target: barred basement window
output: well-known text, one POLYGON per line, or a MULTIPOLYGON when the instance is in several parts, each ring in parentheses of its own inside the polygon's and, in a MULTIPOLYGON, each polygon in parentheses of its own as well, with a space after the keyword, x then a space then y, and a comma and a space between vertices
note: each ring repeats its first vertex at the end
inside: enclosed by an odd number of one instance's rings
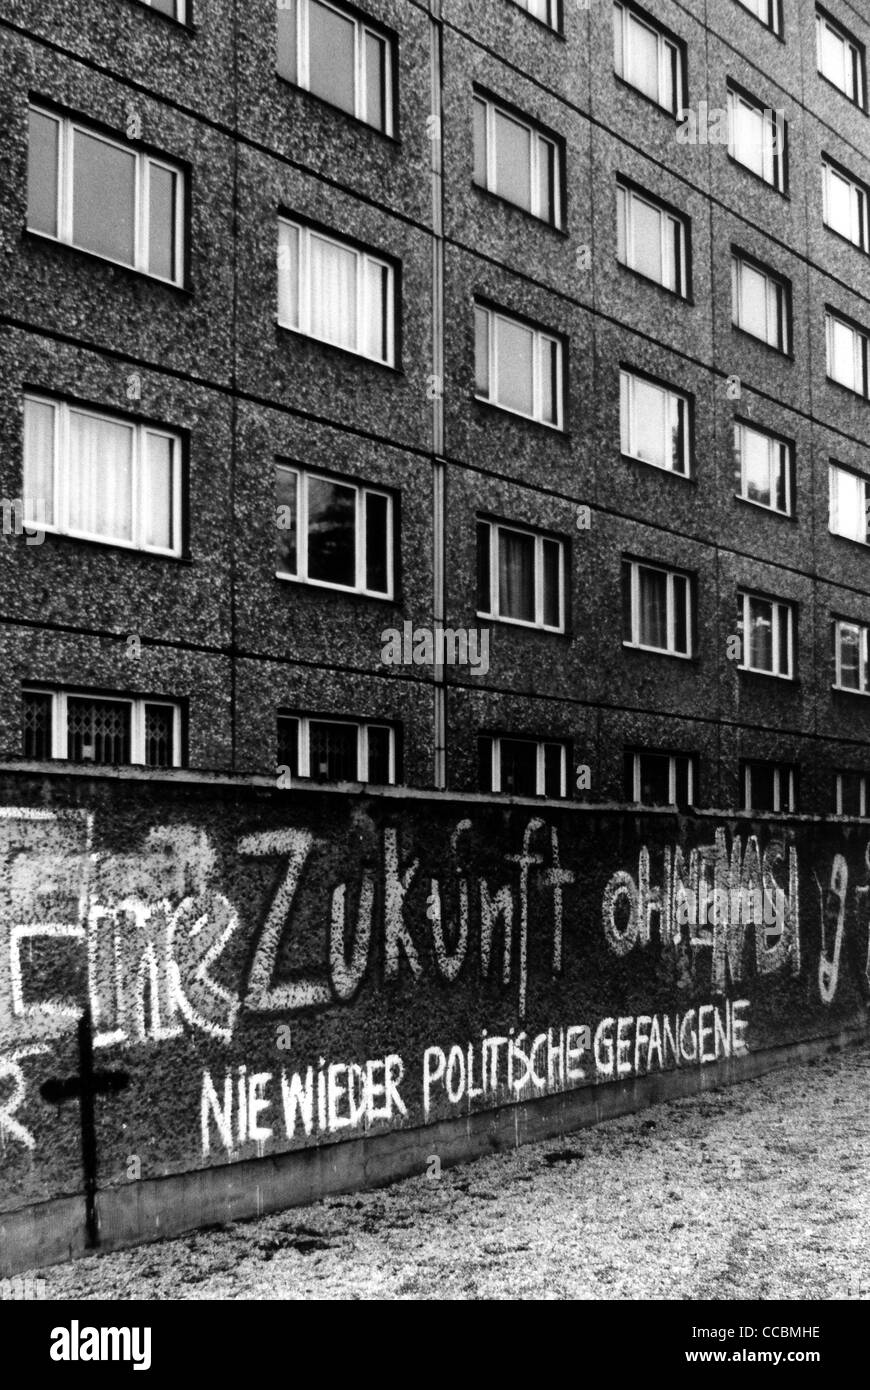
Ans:
POLYGON ((852 771, 844 771, 835 773, 834 782, 834 815, 866 818, 868 814, 868 775, 852 771))
POLYGON ((565 548, 561 542, 545 535, 480 519, 477 524, 478 562, 478 615, 557 632, 564 631, 565 548))
POLYGON ((743 762, 741 766, 743 789, 743 809, 750 811, 778 813, 797 811, 797 766, 787 763, 754 760, 743 762))
POLYGON ((564 799, 567 795, 567 748, 563 743, 484 735, 478 739, 480 785, 482 791, 519 796, 545 796, 552 799, 564 799))
POLYGON ((562 220, 562 184, 560 148, 555 139, 545 134, 537 124, 505 110, 494 101, 481 95, 475 95, 473 100, 474 114, 474 181, 480 186, 548 223, 560 228, 562 220))
POLYGON ((384 598, 393 596, 394 498, 388 493, 282 465, 276 465, 276 491, 278 531, 277 577, 384 598))
POLYGON ((868 189, 842 168, 828 158, 823 156, 822 166, 823 182, 823 214, 825 225, 866 252, 870 246, 870 235, 868 231, 868 189))
POLYGON ((695 760, 692 755, 628 750, 625 755, 625 791, 627 801, 650 806, 674 806, 686 811, 694 804, 695 790, 695 760))
POLYGON ((790 352, 790 296, 787 282, 774 273, 750 261, 738 252, 732 252, 732 315, 734 325, 783 353, 790 352))
POLYGON ((315 718, 304 716, 279 715, 277 722, 277 753, 279 766, 288 767, 293 777, 326 782, 357 782, 375 785, 393 785, 396 781, 396 732, 392 726, 359 721, 315 718))
POLYGON ((787 185, 787 125, 782 112, 768 108, 764 104, 730 86, 727 93, 729 130, 729 153, 734 159, 780 192, 785 192, 787 185))
POLYGON ((829 310, 826 314, 827 377, 864 398, 868 397, 868 333, 829 310))
POLYGON ((818 71, 829 81, 847 96, 849 100, 863 109, 865 105, 865 48, 850 32, 819 7, 816 16, 818 71))
POLYGON ((740 472, 740 498, 785 515, 792 515, 792 490, 793 452, 790 444, 767 432, 738 421, 734 426, 735 454, 740 472))
POLYGON ((688 296, 688 274, 687 263, 688 233, 686 219, 660 203, 650 195, 642 194, 622 183, 617 183, 617 207, 618 259, 620 263, 684 298, 688 296))
POLYGON ((184 274, 184 221, 185 179, 181 170, 68 118, 32 105, 29 114, 28 229, 174 284, 182 284, 184 274))
POLYGON ((283 218, 279 220, 279 245, 278 258, 279 288, 278 321, 281 326, 392 367, 395 361, 395 271, 391 264, 338 238, 283 218))
POLYGON ((832 463, 829 467, 830 509, 829 528, 832 533, 863 544, 870 542, 870 518, 868 514, 867 480, 853 471, 838 466, 832 463))
POLYGON ((645 377, 623 369, 620 374, 621 451, 623 455, 686 477, 690 471, 690 440, 689 436, 690 404, 687 396, 645 377))
POLYGON ((842 620, 834 620, 835 678, 834 685, 838 689, 870 694, 870 652, 868 648, 870 629, 866 625, 842 620))
POLYGON ((652 17, 620 0, 614 6, 614 57, 616 74, 675 116, 682 106, 685 60, 683 46, 663 31, 652 17))
POLYGON ((324 0, 279 0, 277 11, 277 70, 280 76, 388 135, 393 133, 393 94, 394 42, 384 31, 341 6, 324 0))
POLYGON ((740 4, 754 15, 768 28, 778 36, 782 31, 781 0, 737 0, 740 4))
POLYGON ((28 520, 48 531, 168 555, 181 554, 181 439, 168 431, 47 398, 27 394, 24 399, 24 497, 28 520))
POLYGON ((476 397, 503 409, 558 429, 563 429, 563 344, 560 339, 494 309, 479 304, 475 305, 476 397))
POLYGON ((40 759, 54 758, 98 765, 143 765, 151 767, 175 767, 180 765, 181 712, 177 704, 167 701, 97 695, 79 691, 46 691, 27 688, 23 691, 23 744, 25 757, 40 759))
POLYGON ((625 559, 622 568, 623 596, 623 645, 650 651, 685 657, 692 656, 693 589, 690 576, 684 573, 625 559))
POLYGON ((739 592, 737 626, 742 639, 742 657, 740 669, 792 680, 794 661, 794 605, 786 601, 781 601, 746 592, 739 592))

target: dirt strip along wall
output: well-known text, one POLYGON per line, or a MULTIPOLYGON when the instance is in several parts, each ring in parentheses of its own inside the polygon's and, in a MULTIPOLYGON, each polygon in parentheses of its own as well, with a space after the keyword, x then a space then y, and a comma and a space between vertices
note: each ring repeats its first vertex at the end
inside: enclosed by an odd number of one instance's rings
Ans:
MULTIPOLYGON (((583 1087, 613 1086, 655 1071, 723 1069, 724 1059, 838 1033, 867 1022, 870 825, 690 818, 486 802, 5 774, 0 780, 0 1215, 83 1189, 78 1101, 47 1102, 40 1087, 79 1073, 78 1020, 90 1003, 96 1071, 127 1073, 127 1087, 95 1100, 99 1189, 405 1128, 412 1128, 583 1087)), ((420 1134, 421 1172, 431 1144, 420 1134)))

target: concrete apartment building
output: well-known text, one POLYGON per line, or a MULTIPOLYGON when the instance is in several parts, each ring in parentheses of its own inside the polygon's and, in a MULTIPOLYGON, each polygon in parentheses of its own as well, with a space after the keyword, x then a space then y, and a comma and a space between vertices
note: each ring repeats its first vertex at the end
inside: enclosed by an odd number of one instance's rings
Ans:
POLYGON ((4 512, 0 735, 5 763, 92 773, 99 764, 228 776, 406 784, 413 787, 852 816, 870 811, 870 553, 867 549, 870 128, 866 66, 870 19, 849 0, 618 0, 248 0, 3 0, 1 485, 4 512), (478 666, 428 662, 420 633, 443 627, 489 644, 478 666), (388 632, 396 632, 399 665, 384 660, 388 632))

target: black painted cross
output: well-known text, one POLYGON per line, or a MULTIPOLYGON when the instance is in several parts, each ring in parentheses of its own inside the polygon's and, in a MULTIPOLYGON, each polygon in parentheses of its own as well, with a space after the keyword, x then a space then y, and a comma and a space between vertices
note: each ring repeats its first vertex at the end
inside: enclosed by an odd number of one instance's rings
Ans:
POLYGON ((85 1190, 87 1246, 94 1249, 99 1243, 96 1207, 97 1179, 97 1151, 94 1102, 97 1096, 114 1094, 126 1088, 130 1079, 125 1072, 98 1072, 94 1070, 93 1037, 90 1008, 86 1007, 78 1024, 79 1076, 61 1080, 49 1080, 41 1086, 41 1095, 47 1102, 58 1104, 70 1099, 78 1099, 80 1107, 82 1158, 85 1190))

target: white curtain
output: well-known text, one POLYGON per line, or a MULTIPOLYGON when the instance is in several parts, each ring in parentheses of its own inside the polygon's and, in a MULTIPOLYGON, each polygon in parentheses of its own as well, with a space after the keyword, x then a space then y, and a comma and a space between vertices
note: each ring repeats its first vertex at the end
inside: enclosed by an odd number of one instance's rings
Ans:
POLYGON ((299 244, 300 234, 298 228, 282 220, 279 224, 278 276, 279 294, 279 321, 283 326, 300 330, 298 285, 299 281, 299 244))
POLYGON ((310 307, 312 335, 326 341, 355 351, 358 347, 357 314, 357 253, 310 234, 310 307))
POLYGON ((27 399, 25 403, 23 496, 27 518, 54 524, 54 461, 56 408, 50 403, 27 399))
POLYGON ((70 453, 68 479, 68 499, 69 525, 72 530, 119 540, 132 541, 133 429, 116 422, 70 411, 70 453))

